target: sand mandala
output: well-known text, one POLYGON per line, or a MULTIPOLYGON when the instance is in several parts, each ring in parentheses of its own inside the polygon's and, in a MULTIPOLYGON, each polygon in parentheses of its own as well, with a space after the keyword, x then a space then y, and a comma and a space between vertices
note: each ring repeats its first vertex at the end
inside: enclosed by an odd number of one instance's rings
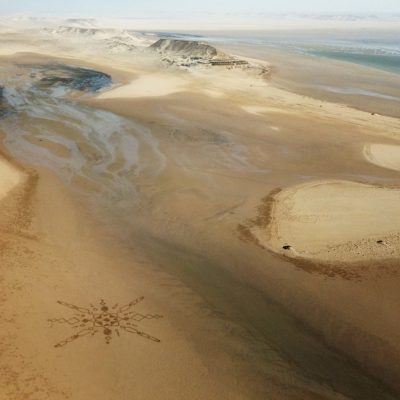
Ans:
POLYGON ((144 300, 144 297, 140 297, 125 305, 121 306, 117 303, 110 308, 102 298, 98 306, 91 304, 87 308, 78 306, 61 301, 56 303, 71 309, 75 312, 70 318, 57 318, 49 319, 52 325, 56 323, 68 325, 79 331, 74 334, 61 341, 54 346, 57 348, 62 347, 80 338, 87 336, 93 336, 98 333, 102 333, 108 345, 115 335, 120 336, 121 332, 135 334, 152 341, 157 342, 161 342, 158 338, 151 336, 139 329, 138 323, 148 319, 159 319, 163 316, 155 314, 142 314, 132 310, 137 304, 144 300))

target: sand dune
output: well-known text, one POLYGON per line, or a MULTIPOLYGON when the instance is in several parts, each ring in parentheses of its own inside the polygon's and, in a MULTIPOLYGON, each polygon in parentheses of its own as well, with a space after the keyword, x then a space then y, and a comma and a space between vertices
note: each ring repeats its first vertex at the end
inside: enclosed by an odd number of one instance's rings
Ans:
POLYGON ((266 230, 255 228, 253 232, 262 244, 279 253, 292 257, 299 257, 327 261, 351 261, 398 257, 400 253, 400 189, 390 189, 346 181, 318 181, 292 187, 281 192, 275 196, 271 212, 271 221, 266 230))
POLYGON ((105 92, 98 96, 98 99, 128 98, 155 97, 164 96, 186 90, 185 89, 186 80, 175 75, 170 75, 162 73, 155 73, 151 74, 145 74, 134 80, 128 84, 105 92))
POLYGON ((22 174, 12 165, 4 159, 0 159, 0 200, 6 196, 9 191, 19 184, 22 180, 22 174))
POLYGON ((364 154, 368 161, 379 166, 393 170, 400 171, 400 145, 376 144, 366 144, 364 147, 364 154))

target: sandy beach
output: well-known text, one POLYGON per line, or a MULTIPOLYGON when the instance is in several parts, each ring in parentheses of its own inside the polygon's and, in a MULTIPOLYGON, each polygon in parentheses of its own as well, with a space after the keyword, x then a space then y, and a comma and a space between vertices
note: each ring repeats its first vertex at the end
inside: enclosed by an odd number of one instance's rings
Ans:
MULTIPOLYGON (((0 338, 0 400, 249 399, 295 400, 399 399, 400 387, 399 293, 400 205, 399 167, 400 125, 395 105, 387 99, 352 98, 349 102, 300 85, 309 68, 330 69, 328 61, 311 59, 304 70, 293 70, 303 59, 272 52, 270 61, 263 50, 235 48, 235 54, 247 63, 215 66, 201 63, 189 66, 186 58, 151 52, 147 47, 152 41, 142 33, 79 32, 91 46, 81 46, 75 29, 37 31, 35 41, 22 32, 2 33, 5 43, 0 60, 5 114, 0 119, 3 157, 0 162, 1 329, 0 338), (288 69, 270 68, 286 60, 288 69), (390 103, 389 113, 381 112, 390 103)), ((376 89, 382 91, 399 77, 375 70, 376 89)), ((337 62, 350 81, 363 67, 337 62)), ((324 85, 335 84, 326 71, 324 85)))

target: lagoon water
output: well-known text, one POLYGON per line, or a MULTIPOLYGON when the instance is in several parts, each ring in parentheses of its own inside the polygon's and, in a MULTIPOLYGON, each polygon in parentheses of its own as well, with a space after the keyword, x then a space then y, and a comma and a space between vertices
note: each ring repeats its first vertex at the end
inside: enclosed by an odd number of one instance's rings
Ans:
POLYGON ((400 74, 400 30, 380 31, 366 29, 357 31, 334 31, 330 30, 320 31, 294 30, 290 31, 236 32, 215 32, 206 34, 199 32, 192 35, 176 33, 167 33, 163 36, 221 43, 226 43, 230 45, 249 45, 253 47, 278 49, 320 57, 355 63, 390 72, 400 74))

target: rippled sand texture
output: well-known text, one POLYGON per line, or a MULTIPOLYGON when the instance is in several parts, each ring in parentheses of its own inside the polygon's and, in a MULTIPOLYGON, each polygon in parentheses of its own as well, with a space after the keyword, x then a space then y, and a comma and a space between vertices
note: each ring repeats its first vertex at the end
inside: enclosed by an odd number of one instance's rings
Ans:
MULTIPOLYGON (((397 244, 390 256, 378 252, 391 246, 390 238, 397 234, 398 172, 370 163, 363 153, 364 145, 379 137, 396 144, 400 137, 399 120, 286 92, 260 74, 260 65, 247 69, 203 68, 184 70, 163 67, 154 55, 143 51, 115 56, 112 69, 101 52, 89 58, 67 40, 59 57, 19 54, 1 59, 1 110, 8 110, 0 120, 4 148, 20 165, 23 180, 1 200, 0 231, 2 287, 1 310, 3 317, 0 338, 0 398, 13 399, 206 399, 398 399, 400 349, 398 315, 400 304, 397 244), (343 237, 351 243, 362 242, 356 253, 339 248, 343 237), (280 233, 265 241, 259 234, 276 230, 280 233), (290 209, 287 220, 281 216, 279 207, 290 209), (281 247, 290 244, 294 258, 281 247), (164 86, 155 84, 163 79, 172 79, 164 86), (331 190, 336 181, 340 190, 331 190)), ((6 167, 0 177, 15 177, 6 167)))

